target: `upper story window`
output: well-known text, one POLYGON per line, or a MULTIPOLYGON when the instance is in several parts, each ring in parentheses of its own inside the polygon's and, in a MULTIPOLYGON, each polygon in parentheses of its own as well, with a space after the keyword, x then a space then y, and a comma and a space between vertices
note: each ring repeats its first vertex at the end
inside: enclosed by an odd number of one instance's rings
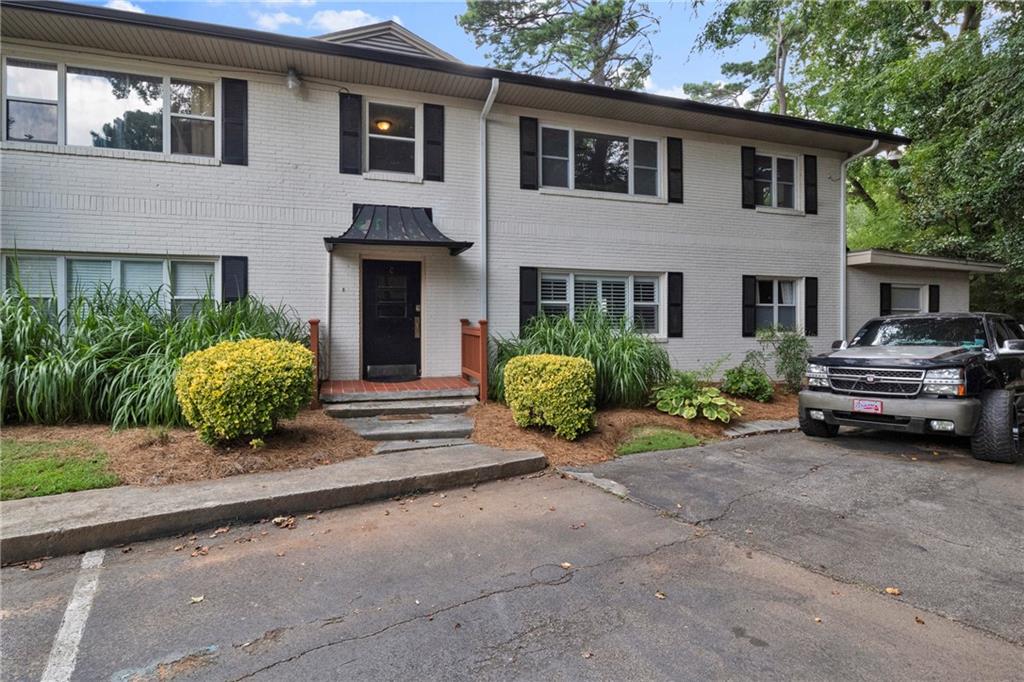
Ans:
POLYGON ((598 307, 613 320, 617 322, 623 319, 631 320, 636 330, 655 335, 661 333, 660 293, 659 278, 654 276, 632 275, 601 275, 582 273, 545 273, 540 276, 540 307, 544 314, 573 316, 589 307, 598 307))
POLYGON ((369 102, 367 106, 367 156, 366 164, 367 170, 415 174, 416 170, 417 110, 415 107, 369 102))
POLYGON ((795 280, 758 278, 757 285, 756 325, 758 329, 767 328, 777 326, 789 329, 796 329, 797 323, 796 290, 797 284, 795 280))
POLYGON ((17 140, 57 144, 58 140, 58 70, 56 65, 9 59, 6 64, 5 80, 6 86, 6 139, 17 140))
POLYGON ((761 154, 756 154, 754 168, 754 180, 756 205, 777 208, 795 208, 795 192, 796 162, 794 158, 761 154))
POLYGON ((6 139, 80 146, 211 157, 216 157, 217 105, 217 83, 173 78, 167 75, 152 75, 97 69, 67 64, 46 64, 6 59, 6 139))
POLYGON ((626 194, 658 196, 659 142, 650 140, 544 126, 541 129, 541 182, 543 186, 626 194))

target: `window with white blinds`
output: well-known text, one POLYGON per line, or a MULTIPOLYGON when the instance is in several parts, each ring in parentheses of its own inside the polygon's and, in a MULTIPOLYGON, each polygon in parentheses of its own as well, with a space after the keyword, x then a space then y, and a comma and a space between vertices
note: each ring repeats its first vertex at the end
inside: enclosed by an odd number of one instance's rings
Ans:
POLYGON ((183 316, 190 315, 201 300, 206 296, 212 294, 213 286, 214 264, 209 262, 199 262, 171 261, 171 280, 172 310, 176 315, 183 316))
POLYGON ((661 310, 660 279, 655 276, 627 275, 601 275, 585 273, 554 273, 542 272, 540 276, 540 308, 545 315, 569 315, 574 317, 590 307, 597 307, 614 320, 629 319, 638 330, 655 335, 661 333, 661 310))
POLYGON ((46 303, 55 312, 66 309, 75 297, 93 297, 99 290, 122 291, 147 296, 160 293, 156 301, 161 307, 186 315, 191 313, 196 303, 206 296, 220 296, 217 284, 217 263, 213 259, 199 260, 179 260, 155 257, 97 258, 66 255, 46 256, 5 254, 0 260, 4 271, 3 280, 7 289, 14 289, 18 282, 30 298, 46 303))
POLYGON ((112 260, 77 259, 67 259, 68 272, 67 279, 69 300, 78 297, 91 297, 100 292, 107 292, 114 288, 114 281, 112 273, 112 260))

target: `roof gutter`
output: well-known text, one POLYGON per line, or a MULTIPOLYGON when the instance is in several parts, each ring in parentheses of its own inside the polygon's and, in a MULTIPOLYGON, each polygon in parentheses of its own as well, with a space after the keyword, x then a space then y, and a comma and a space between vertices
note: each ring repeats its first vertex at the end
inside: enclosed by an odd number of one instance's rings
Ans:
POLYGON ((844 341, 848 340, 847 331, 847 257, 846 190, 847 169, 850 163, 875 151, 880 145, 879 139, 875 139, 871 145, 841 162, 840 185, 840 210, 839 214, 840 220, 839 263, 840 267, 839 290, 840 337, 844 341))
POLYGON ((480 176, 479 180, 480 194, 479 206, 480 214, 480 320, 488 320, 488 184, 487 161, 487 121, 492 107, 497 95, 500 83, 499 77, 492 77, 490 91, 481 111, 480 117, 479 140, 480 157, 479 162, 480 176))

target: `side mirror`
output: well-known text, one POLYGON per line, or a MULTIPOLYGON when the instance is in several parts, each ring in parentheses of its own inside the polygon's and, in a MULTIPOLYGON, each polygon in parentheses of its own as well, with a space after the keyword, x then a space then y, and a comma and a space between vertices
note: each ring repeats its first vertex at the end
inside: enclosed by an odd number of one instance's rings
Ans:
POLYGON ((1002 347, 1000 350, 1003 352, 1020 353, 1024 353, 1024 339, 1009 339, 1004 342, 1002 347))
POLYGON ((847 348, 847 342, 843 340, 837 340, 832 343, 831 348, 833 351, 838 350, 842 350, 847 348))

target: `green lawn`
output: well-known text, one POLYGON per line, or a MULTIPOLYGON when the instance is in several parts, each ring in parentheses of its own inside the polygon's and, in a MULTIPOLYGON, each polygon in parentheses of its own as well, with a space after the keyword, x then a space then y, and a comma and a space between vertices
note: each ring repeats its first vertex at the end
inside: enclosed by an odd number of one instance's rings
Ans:
POLYGON ((663 427, 641 427, 634 430, 629 439, 622 442, 616 450, 616 455, 620 456, 644 452, 684 448, 699 445, 701 442, 699 438, 687 432, 663 427))
POLYGON ((81 441, 66 441, 52 442, 3 439, 0 443, 0 500, 9 500, 114 486, 119 484, 119 478, 107 470, 107 456, 92 445, 81 441))

